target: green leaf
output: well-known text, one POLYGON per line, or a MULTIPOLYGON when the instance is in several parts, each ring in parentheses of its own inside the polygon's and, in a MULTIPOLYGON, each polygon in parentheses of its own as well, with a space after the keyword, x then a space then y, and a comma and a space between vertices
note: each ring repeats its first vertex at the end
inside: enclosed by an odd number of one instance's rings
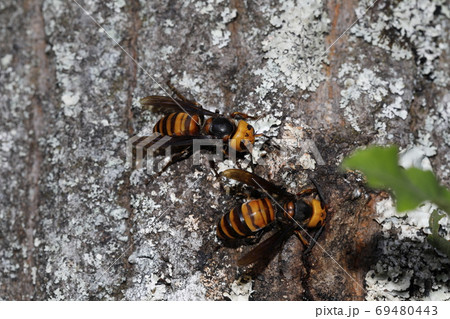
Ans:
POLYGON ((424 201, 427 200, 431 201, 438 205, 440 208, 450 214, 450 191, 445 188, 439 184, 434 174, 430 171, 423 171, 419 169, 415 168, 410 168, 405 171, 406 175, 412 186, 418 190, 417 195, 421 196, 424 201))
POLYGON ((450 191, 439 184, 434 174, 430 171, 425 171, 415 168, 403 169, 398 164, 398 148, 394 146, 388 147, 383 147, 375 146, 359 151, 355 152, 352 156, 344 160, 342 166, 345 168, 361 170, 366 176, 368 185, 374 188, 381 189, 388 189, 392 191, 397 202, 397 210, 401 212, 414 209, 425 201, 432 201, 448 214, 450 213, 450 191))
MULTIPOLYGON (((356 152, 350 157, 343 161, 342 167, 350 169, 358 169, 366 175, 368 185, 374 188, 391 190, 394 194, 397 204, 397 211, 401 212, 414 209, 425 201, 430 201, 436 204, 441 209, 450 215, 450 191, 444 187, 440 185, 435 176, 431 171, 425 171, 415 168, 409 168, 405 170, 398 165, 398 150, 396 146, 388 147, 381 147, 375 146, 356 152)), ((427 238, 428 242, 434 247, 445 254, 450 258, 450 242, 438 234, 439 228, 439 220, 445 217, 436 210, 430 216, 429 223, 432 233, 427 238)))
POLYGON ((378 188, 386 188, 395 183, 395 180, 399 178, 401 174, 400 172, 400 168, 397 163, 398 162, 397 157, 398 149, 395 147, 372 147, 356 152, 350 157, 344 160, 342 165, 346 168, 356 169, 361 171, 366 175, 368 183, 371 187, 378 188))
POLYGON ((411 184, 408 184, 406 181, 402 181, 402 183, 397 183, 397 185, 392 185, 391 189, 393 190, 396 200, 397 212, 403 212, 415 209, 417 207, 423 202, 427 200, 420 191, 411 184), (403 183, 405 185, 400 185, 403 183))
POLYGON ((431 215, 430 214, 429 225, 431 229, 432 233, 432 234, 427 237, 428 242, 434 247, 440 251, 445 254, 450 258, 450 242, 438 234, 439 228, 440 227, 439 222, 444 216, 442 213, 442 215, 436 210, 435 209, 431 215))
POLYGON ((433 235, 438 235, 439 228, 440 226, 439 221, 445 216, 440 214, 439 214, 438 210, 434 210, 430 216, 429 221, 429 226, 433 235))

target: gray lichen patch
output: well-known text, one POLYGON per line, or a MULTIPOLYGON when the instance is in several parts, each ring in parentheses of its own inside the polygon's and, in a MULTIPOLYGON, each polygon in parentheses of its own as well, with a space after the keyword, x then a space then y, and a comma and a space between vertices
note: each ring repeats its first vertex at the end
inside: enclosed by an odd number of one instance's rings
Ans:
POLYGON ((341 92, 341 96, 340 107, 344 110, 344 114, 351 125, 356 131, 361 131, 359 120, 360 115, 364 116, 367 114, 356 111, 350 106, 352 102, 357 104, 353 108, 360 108, 369 109, 370 107, 375 108, 375 105, 383 100, 389 92, 388 87, 389 83, 378 76, 376 74, 373 70, 364 69, 359 65, 352 65, 347 63, 342 65, 339 74, 339 78, 343 80, 344 88, 341 92))
POLYGON ((346 121, 355 131, 372 135, 372 142, 378 144, 394 143, 406 147, 420 146, 428 156, 435 156, 433 160, 437 174, 447 181, 449 176, 448 165, 448 155, 450 148, 445 126, 448 128, 448 99, 445 87, 449 78, 448 55, 449 49, 446 37, 449 15, 448 8, 442 0, 404 1, 389 0, 378 2, 369 10, 372 1, 361 1, 355 11, 358 22, 349 30, 351 42, 360 43, 363 49, 357 46, 348 48, 350 55, 339 67, 338 80, 341 90, 339 103, 346 121))
POLYGON ((366 9, 374 2, 369 0, 360 1, 359 7, 355 10, 358 17, 362 20, 352 28, 351 33, 389 52, 394 59, 414 59, 419 68, 421 74, 435 79, 437 75, 432 74, 436 68, 436 64, 443 51, 448 51, 448 43, 444 40, 446 32, 444 22, 450 17, 450 13, 445 0, 422 0, 404 1, 392 0, 380 2, 379 7, 381 10, 364 15, 366 9))
MULTIPOLYGON (((431 210, 425 205, 412 212, 408 212, 408 217, 402 218, 395 210, 392 200, 389 199, 378 203, 377 208, 379 216, 377 220, 383 225, 383 233, 384 239, 379 242, 380 256, 378 261, 373 270, 369 271, 366 276, 367 300, 450 300, 450 292, 448 278, 448 268, 450 264, 448 258, 438 253, 427 243, 425 238, 428 231, 428 221, 431 210)), ((448 230, 450 225, 447 221, 445 226, 448 230)))
POLYGON ((251 278, 248 278, 242 277, 232 283, 231 288, 231 292, 229 293, 225 293, 224 296, 230 300, 233 301, 248 301, 252 292, 252 282, 251 278))
MULTIPOLYGON (((45 27, 45 35, 48 41, 46 50, 53 61, 51 66, 56 82, 48 102, 43 106, 46 134, 39 141, 44 157, 40 179, 39 226, 35 242, 40 242, 38 249, 43 254, 38 258, 41 268, 37 273, 37 281, 41 283, 39 287, 47 299, 117 299, 117 290, 112 283, 118 286, 127 279, 123 276, 124 268, 114 268, 114 260, 120 259, 129 241, 127 221, 129 213, 121 206, 117 188, 123 185, 124 163, 120 151, 126 138, 122 111, 113 105, 126 104, 126 96, 122 88, 116 93, 112 87, 113 81, 107 80, 111 77, 118 79, 124 75, 120 68, 121 54, 111 43, 109 38, 103 37, 99 28, 93 28, 90 20, 81 14, 74 14, 72 19, 68 18, 71 12, 82 13, 81 9, 73 2, 45 2, 43 4, 45 21, 50 21, 45 27), (99 47, 86 45, 87 38, 97 39, 99 47)), ((114 26, 120 30, 125 30, 126 13, 118 12, 114 16, 101 20, 105 27, 114 26)), ((86 6, 100 20, 95 12, 102 9, 88 2, 86 6)))
POLYGON ((267 8, 267 16, 273 29, 265 38, 262 43, 266 64, 262 69, 254 70, 254 74, 262 78, 262 82, 255 90, 262 100, 270 92, 276 92, 281 84, 290 90, 297 88, 302 90, 315 91, 320 82, 324 80, 323 64, 327 63, 324 36, 328 30, 329 19, 323 9, 323 2, 319 0, 311 1, 283 1, 279 8, 267 8))
MULTIPOLYGON (((450 288, 448 280, 448 269, 450 262, 447 257, 435 250, 426 240, 426 236, 431 233, 429 226, 429 219, 432 212, 437 209, 436 205, 427 202, 417 208, 402 215, 397 212, 392 198, 388 198, 377 203, 376 207, 377 213, 376 220, 382 227, 383 239, 378 243, 381 254, 374 268, 368 272, 366 276, 367 293, 366 300, 450 300, 450 288)), ((425 170, 432 170, 429 159, 421 147, 414 147, 400 153, 400 165, 406 168, 412 166, 425 170)), ((442 226, 442 234, 446 240, 450 238, 450 219, 446 217, 439 222, 442 226)))

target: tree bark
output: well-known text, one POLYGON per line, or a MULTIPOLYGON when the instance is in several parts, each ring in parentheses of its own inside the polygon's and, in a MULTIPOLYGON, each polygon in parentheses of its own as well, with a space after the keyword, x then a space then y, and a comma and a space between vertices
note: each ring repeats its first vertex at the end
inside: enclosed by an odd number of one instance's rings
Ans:
MULTIPOLYGON (((400 227, 387 230, 377 214, 378 203, 388 197, 387 193, 368 190, 357 172, 341 172, 339 162, 357 148, 372 144, 397 144, 403 149, 416 147, 430 160, 434 171, 444 185, 450 186, 449 156, 450 152, 448 74, 448 50, 449 14, 443 0, 426 0, 422 6, 407 1, 381 0, 375 2, 350 0, 342 1, 241 1, 84 1, 4 0, 0 6, 1 108, 0 141, 1 265, 0 299, 7 300, 218 300, 229 299, 282 300, 448 299, 448 285, 441 276, 448 270, 448 261, 426 244, 424 228, 408 225, 423 234, 414 239, 402 237, 400 227), (255 168, 255 172, 294 193, 311 185, 311 177, 322 187, 328 203, 328 220, 316 246, 305 256, 303 244, 293 235, 262 273, 249 278, 250 269, 236 266, 238 258, 253 247, 226 248, 217 241, 214 228, 222 215, 245 200, 241 193, 249 189, 216 177, 208 165, 193 166, 191 158, 175 164, 159 177, 144 168, 132 170, 127 163, 127 142, 133 135, 148 136, 161 115, 142 109, 138 100, 149 95, 166 95, 169 91, 164 83, 169 79, 182 93, 206 107, 227 114, 237 111, 260 116, 264 120, 249 122, 262 129, 277 123, 264 133, 273 137, 272 147, 255 168), (403 281, 410 278, 411 284, 384 292, 380 287, 382 275, 403 281), (381 269, 397 269, 395 276, 381 269)), ((219 168, 246 166, 241 159, 236 163, 215 164, 219 168)))

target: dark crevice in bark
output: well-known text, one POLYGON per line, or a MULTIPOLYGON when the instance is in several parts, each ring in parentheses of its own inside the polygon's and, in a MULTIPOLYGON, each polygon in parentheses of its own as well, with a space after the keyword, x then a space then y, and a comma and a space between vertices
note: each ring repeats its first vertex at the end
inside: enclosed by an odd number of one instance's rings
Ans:
POLYGON ((42 283, 39 273, 40 263, 36 260, 37 252, 34 243, 40 220, 40 216, 39 207, 41 199, 41 194, 39 184, 42 174, 43 152, 38 142, 44 134, 45 122, 43 104, 48 104, 49 102, 52 81, 54 77, 51 71, 49 58, 46 53, 46 48, 47 44, 45 32, 45 23, 42 11, 42 1, 30 1, 25 1, 26 16, 29 16, 30 22, 29 29, 31 49, 31 63, 32 67, 29 80, 35 91, 32 98, 29 112, 30 116, 27 125, 31 133, 30 138, 29 156, 28 193, 28 199, 25 214, 25 226, 27 254, 26 262, 27 266, 26 278, 23 278, 24 282, 24 289, 21 293, 23 299, 42 299, 42 294, 39 289, 42 283), (36 273, 34 276, 32 270, 36 266, 36 273))
MULTIPOLYGON (((128 81, 127 103, 125 109, 124 115, 125 121, 125 128, 130 138, 134 134, 132 106, 133 100, 133 94, 136 88, 137 84, 138 65, 136 63, 138 60, 138 51, 137 46, 139 31, 142 23, 139 16, 140 5, 138 0, 132 0, 128 6, 130 23, 129 34, 127 41, 124 46, 125 50, 132 56, 132 60, 127 54, 125 60, 127 72, 129 74, 128 81)), ((127 228, 126 233, 129 239, 127 246, 122 258, 122 263, 127 270, 127 279, 132 279, 134 272, 134 268, 127 262, 130 255, 134 250, 133 236, 131 230, 133 227, 133 219, 134 221, 133 211, 131 207, 130 178, 131 170, 124 173, 124 183, 119 192, 119 202, 122 207, 126 208, 129 213, 129 217, 127 220, 127 228)), ((120 288, 121 294, 130 284, 123 283, 126 285, 120 288)))

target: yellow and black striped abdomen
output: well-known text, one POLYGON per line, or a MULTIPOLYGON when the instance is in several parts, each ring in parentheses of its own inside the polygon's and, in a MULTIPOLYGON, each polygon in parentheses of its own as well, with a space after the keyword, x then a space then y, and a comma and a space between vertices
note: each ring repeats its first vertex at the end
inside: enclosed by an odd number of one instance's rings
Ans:
POLYGON ((177 113, 172 113, 159 120, 153 128, 153 132, 157 132, 164 136, 164 135, 173 136, 192 136, 200 134, 200 117, 196 114, 190 116, 189 114, 181 112, 175 112, 177 113))
POLYGON ((249 237, 267 226, 275 220, 274 208, 268 198, 254 200, 243 204, 233 209, 222 217, 217 226, 217 236, 221 239, 226 240, 249 237))

